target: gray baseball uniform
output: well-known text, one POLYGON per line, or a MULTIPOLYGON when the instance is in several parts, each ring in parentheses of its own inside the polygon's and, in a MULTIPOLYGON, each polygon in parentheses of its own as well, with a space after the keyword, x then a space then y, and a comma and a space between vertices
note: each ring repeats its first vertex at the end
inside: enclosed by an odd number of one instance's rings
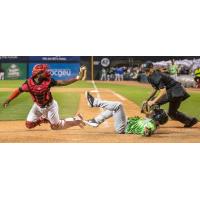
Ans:
POLYGON ((106 101, 95 98, 93 105, 93 107, 99 107, 104 109, 104 112, 100 113, 99 115, 94 118, 98 124, 102 123, 107 119, 111 117, 115 118, 114 119, 114 121, 115 131, 118 133, 124 133, 125 131, 126 126, 127 122, 126 116, 124 111, 122 103, 120 102, 106 101))

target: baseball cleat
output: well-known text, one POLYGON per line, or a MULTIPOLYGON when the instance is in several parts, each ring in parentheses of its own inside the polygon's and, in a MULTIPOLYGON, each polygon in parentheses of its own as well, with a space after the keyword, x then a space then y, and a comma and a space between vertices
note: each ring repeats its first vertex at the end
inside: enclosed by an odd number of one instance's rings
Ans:
POLYGON ((198 120, 195 118, 193 118, 189 124, 185 124, 184 127, 185 128, 189 128, 193 126, 198 123, 198 120))
POLYGON ((89 107, 93 107, 94 99, 94 98, 87 90, 85 93, 85 98, 86 96, 87 103, 89 107))
POLYGON ((93 127, 98 127, 99 126, 99 122, 98 124, 95 119, 92 119, 88 120, 84 120, 83 122, 87 125, 93 127))

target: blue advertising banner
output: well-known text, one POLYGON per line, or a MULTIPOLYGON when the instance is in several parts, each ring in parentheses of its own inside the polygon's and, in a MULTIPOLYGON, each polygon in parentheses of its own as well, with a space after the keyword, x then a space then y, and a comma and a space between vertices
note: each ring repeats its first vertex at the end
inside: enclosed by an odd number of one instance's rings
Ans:
POLYGON ((29 59, 30 62, 80 62, 80 56, 30 56, 29 59))
MULTIPOLYGON (((64 80, 76 77, 78 75, 80 67, 80 64, 78 63, 47 63, 51 72, 52 78, 54 78, 56 80, 64 80)), ((39 64, 37 63, 30 63, 28 67, 28 76, 30 77, 32 74, 32 70, 35 64, 39 64)))
POLYGON ((28 56, 0 56, 0 62, 28 62, 28 56))

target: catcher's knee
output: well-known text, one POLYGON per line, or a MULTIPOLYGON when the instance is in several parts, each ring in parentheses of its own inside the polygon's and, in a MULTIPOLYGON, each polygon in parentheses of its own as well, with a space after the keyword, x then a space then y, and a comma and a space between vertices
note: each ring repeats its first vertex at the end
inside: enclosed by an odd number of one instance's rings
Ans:
POLYGON ((31 129, 35 127, 36 126, 38 125, 34 122, 28 121, 26 121, 25 126, 26 124, 26 128, 31 129))
POLYGON ((60 125, 58 124, 51 124, 50 126, 52 130, 59 130, 60 129, 60 125))

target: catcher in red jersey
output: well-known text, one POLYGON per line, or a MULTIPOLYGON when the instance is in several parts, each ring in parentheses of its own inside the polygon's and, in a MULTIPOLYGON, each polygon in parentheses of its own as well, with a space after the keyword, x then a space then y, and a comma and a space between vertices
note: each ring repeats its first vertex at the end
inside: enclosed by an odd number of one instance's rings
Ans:
POLYGON ((16 98, 19 95, 24 92, 29 92, 31 95, 34 103, 30 111, 26 120, 26 126, 29 130, 43 123, 50 123, 51 129, 56 130, 65 129, 74 126, 79 126, 81 127, 85 125, 82 121, 82 118, 80 114, 72 118, 60 119, 59 115, 59 111, 57 102, 53 98, 50 89, 55 86, 65 86, 73 83, 77 81, 82 79, 83 75, 84 75, 85 67, 81 67, 80 70, 79 75, 75 78, 68 80, 57 80, 57 81, 52 78, 47 64, 38 64, 33 67, 32 76, 25 81, 21 86, 13 92, 3 104, 3 107, 6 108, 12 100, 16 98))

